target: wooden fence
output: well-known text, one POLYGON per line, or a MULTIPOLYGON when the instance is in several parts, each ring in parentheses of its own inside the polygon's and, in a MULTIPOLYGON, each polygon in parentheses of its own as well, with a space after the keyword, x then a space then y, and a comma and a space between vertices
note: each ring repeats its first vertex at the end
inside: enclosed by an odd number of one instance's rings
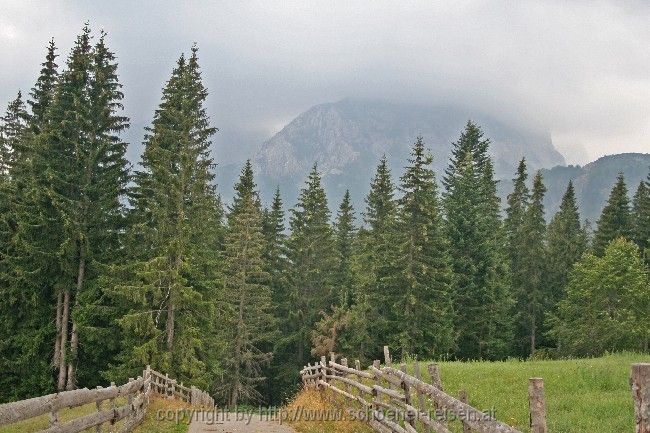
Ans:
MULTIPOLYGON (((422 378, 420 366, 417 362, 413 364, 412 375, 408 371, 405 363, 396 368, 392 363, 389 350, 384 347, 384 366, 377 360, 368 369, 362 370, 358 359, 352 368, 345 357, 337 361, 335 354, 330 354, 329 362, 323 355, 319 363, 309 364, 301 370, 303 386, 329 390, 340 395, 356 409, 364 411, 369 425, 376 431, 382 433, 410 433, 425 432, 450 433, 455 430, 452 423, 460 423, 459 428, 465 433, 477 432, 484 433, 523 433, 518 430, 469 405, 467 390, 461 390, 456 398, 444 392, 438 366, 434 363, 427 366, 432 383, 425 382, 422 378)), ((635 403, 636 423, 636 433, 650 433, 650 364, 635 364, 632 369, 631 384, 635 403)), ((530 420, 530 432, 535 433, 548 433, 543 378, 529 378, 528 385, 530 420)))
POLYGON ((62 392, 0 405, 0 426, 11 424, 49 414, 49 427, 37 433, 78 433, 94 427, 97 433, 101 432, 104 425, 108 425, 111 432, 117 431, 115 425, 118 421, 125 420, 119 429, 119 433, 127 433, 142 422, 152 393, 172 398, 177 398, 194 405, 213 407, 215 402, 207 393, 194 387, 186 387, 172 379, 147 367, 137 379, 130 378, 126 384, 118 386, 112 383, 109 387, 86 388, 62 392), (64 423, 59 421, 59 412, 64 409, 82 406, 95 403, 96 411, 64 423))

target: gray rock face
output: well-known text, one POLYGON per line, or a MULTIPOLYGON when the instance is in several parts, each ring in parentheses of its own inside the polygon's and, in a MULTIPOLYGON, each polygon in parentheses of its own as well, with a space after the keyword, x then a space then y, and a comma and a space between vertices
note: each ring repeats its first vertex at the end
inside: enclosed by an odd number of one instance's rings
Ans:
POLYGON ((332 200, 338 200, 346 188, 350 189, 356 203, 362 203, 362 197, 366 194, 370 180, 379 159, 386 154, 395 178, 400 175, 408 157, 410 146, 420 134, 434 155, 434 167, 440 178, 450 157, 451 143, 457 139, 469 118, 478 123, 493 143, 491 147, 497 177, 511 177, 519 160, 525 155, 533 169, 564 164, 564 158, 553 146, 548 135, 510 126, 484 115, 453 107, 424 106, 363 99, 346 99, 338 102, 318 105, 301 114, 259 148, 254 158, 254 163, 263 195, 268 196, 268 190, 280 185, 291 205, 312 165, 317 162, 332 200))

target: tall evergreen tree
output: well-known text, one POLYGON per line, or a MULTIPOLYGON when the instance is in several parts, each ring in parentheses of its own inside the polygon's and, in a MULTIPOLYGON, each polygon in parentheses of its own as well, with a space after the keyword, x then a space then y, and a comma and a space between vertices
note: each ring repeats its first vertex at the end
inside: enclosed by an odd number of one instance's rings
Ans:
POLYGON ((343 308, 348 308, 352 300, 351 288, 352 284, 351 265, 353 245, 355 235, 354 218, 354 210, 351 201, 349 190, 346 191, 338 211, 335 226, 336 248, 338 256, 338 265, 336 271, 335 280, 336 288, 339 298, 338 304, 343 308))
POLYGON ((262 216, 262 228, 265 239, 264 258, 266 272, 269 274, 269 285, 272 291, 273 303, 276 309, 276 316, 285 318, 288 311, 286 303, 288 294, 287 287, 287 273, 288 269, 286 245, 285 222, 285 215, 279 187, 275 191, 270 208, 264 210, 262 216))
POLYGON ((321 184, 321 176, 315 164, 301 192, 297 204, 291 211, 290 225, 291 234, 288 240, 288 256, 291 262, 290 285, 290 307, 289 316, 291 320, 289 337, 293 340, 295 351, 292 359, 296 366, 304 365, 305 356, 309 354, 309 342, 312 329, 319 318, 319 313, 326 310, 335 303, 336 297, 334 290, 334 274, 336 262, 334 235, 330 222, 330 212, 328 208, 326 194, 321 184))
POLYGON ((551 311, 555 311, 555 306, 564 296, 564 290, 568 280, 568 276, 573 266, 580 258, 587 248, 587 240, 585 230, 581 226, 579 213, 572 181, 570 180, 559 209, 550 222, 547 232, 546 280, 548 285, 551 305, 551 311))
POLYGON ((513 273, 522 284, 515 287, 517 303, 517 344, 520 354, 533 356, 539 344, 539 337, 543 334, 542 327, 544 314, 551 298, 545 279, 546 251, 546 228, 543 201, 546 188, 543 183, 542 175, 539 171, 534 178, 530 203, 525 213, 522 229, 522 241, 519 252, 518 268, 513 269, 513 273))
POLYGON ((262 213, 259 198, 255 188, 251 163, 247 160, 235 189, 235 197, 228 216, 224 256, 225 314, 222 320, 222 338, 225 346, 223 353, 223 367, 227 372, 221 381, 222 392, 227 398, 230 405, 234 407, 242 400, 249 402, 263 400, 259 388, 264 378, 262 374, 264 367, 270 362, 272 355, 268 350, 270 343, 273 339, 275 327, 271 301, 271 290, 268 284, 269 276, 264 268, 264 235, 262 231, 262 213))
POLYGON ((53 39, 48 43, 46 57, 36 83, 29 94, 31 99, 27 102, 31 108, 31 112, 30 127, 34 133, 39 133, 46 119, 46 114, 54 99, 54 91, 59 78, 58 73, 58 66, 56 63, 57 54, 56 53, 56 46, 53 39))
POLYGON ((593 241, 593 248, 596 255, 601 255, 610 241, 621 236, 630 239, 632 232, 632 222, 630 206, 627 187, 623 175, 619 174, 616 182, 610 193, 608 200, 602 211, 598 221, 593 241))
POLYGON ((451 262, 454 270, 453 298, 457 316, 455 324, 458 335, 458 356, 462 358, 501 358, 506 356, 511 336, 510 310, 512 301, 508 284, 502 225, 499 216, 499 201, 496 191, 492 162, 488 154, 490 141, 484 138, 481 129, 470 121, 457 142, 453 144, 452 157, 444 179, 445 190, 443 203, 446 217, 445 232, 450 245, 451 262))
POLYGON ((352 266, 354 291, 352 300, 353 304, 346 328, 341 336, 347 348, 365 361, 380 357, 382 347, 385 343, 384 336, 393 331, 389 322, 392 307, 389 303, 391 290, 385 279, 396 272, 392 259, 397 218, 397 201, 395 197, 395 188, 385 155, 379 162, 370 186, 370 191, 365 199, 366 205, 364 216, 365 227, 360 230, 353 248, 352 266))
POLYGON ((208 386, 217 363, 206 366, 208 345, 200 335, 211 335, 214 324, 214 303, 217 291, 217 273, 222 211, 213 181, 213 161, 210 155, 210 138, 217 130, 210 126, 204 105, 208 92, 202 84, 196 46, 189 59, 181 56, 163 91, 162 101, 146 134, 140 172, 136 172, 134 185, 130 193, 133 206, 128 244, 134 253, 124 284, 116 286, 110 294, 125 303, 126 313, 118 320, 123 330, 122 348, 117 365, 112 367, 111 377, 124 379, 146 364, 198 385, 208 386))
POLYGON ((62 271, 69 283, 62 287, 63 303, 56 315, 62 319, 55 346, 61 350, 55 361, 59 366, 58 387, 71 389, 76 386, 80 328, 86 325, 82 308, 98 296, 98 289, 95 285, 102 272, 102 266, 109 264, 114 258, 118 235, 123 229, 121 196, 129 179, 125 157, 126 145, 118 136, 127 126, 128 119, 120 115, 122 95, 113 55, 106 47, 103 33, 95 47, 91 45, 90 30, 86 26, 75 44, 67 62, 67 68, 61 75, 52 105, 46 114, 46 122, 39 134, 39 157, 46 168, 50 185, 47 193, 62 223, 63 241, 58 252, 62 271))
POLYGON ((646 263, 650 263, 650 175, 649 173, 647 181, 641 181, 633 198, 632 217, 632 237, 641 250, 641 254, 645 257, 646 263))
MULTIPOLYGON (((506 218, 504 222, 505 231, 507 236, 509 257, 512 269, 519 269, 519 256, 518 252, 521 247, 523 231, 522 229, 530 198, 530 192, 526 184, 528 176, 526 163, 523 157, 518 166, 516 177, 512 180, 513 184, 513 191, 508 195, 507 199, 506 218)), ((518 286, 521 282, 513 271, 512 280, 514 286, 518 286)))
MULTIPOLYGON (((291 322, 289 315, 291 308, 289 296, 291 292, 288 282, 289 266, 287 255, 285 225, 285 215, 279 187, 275 191, 270 208, 263 210, 262 227, 265 239, 264 259, 265 269, 269 276, 268 283, 271 290, 273 307, 277 325, 280 330, 289 329, 291 322)), ((295 345, 292 336, 282 333, 275 338, 273 350, 274 355, 266 375, 269 379, 266 394, 270 404, 282 403, 293 393, 295 385, 295 371, 293 365, 289 360, 295 355, 295 345)))
POLYGON ((399 200, 399 209, 393 256, 391 258, 397 272, 384 278, 379 284, 387 284, 391 288, 389 302, 391 309, 389 318, 394 332, 388 336, 389 343, 398 348, 402 355, 411 354, 423 357, 440 356, 450 353, 454 346, 452 307, 450 297, 452 274, 448 252, 449 247, 444 237, 442 222, 442 216, 434 173, 431 168, 432 156, 425 151, 423 140, 419 136, 412 149, 409 164, 400 180, 400 189, 403 195, 399 200))
POLYGON ((26 140, 28 131, 27 125, 29 117, 22 97, 22 93, 19 91, 15 99, 11 101, 8 105, 5 115, 0 118, 2 124, 0 132, 0 173, 4 176, 9 176, 12 169, 16 165, 17 153, 21 148, 26 140))
POLYGON ((28 116, 20 92, 15 100, 9 103, 6 114, 0 118, 0 145, 2 149, 0 164, 2 168, 0 172, 0 295, 3 301, 0 307, 0 371, 0 386, 7 391, 0 396, 0 401, 15 400, 51 392, 52 386, 48 356, 51 349, 48 345, 51 328, 49 324, 49 295, 47 284, 39 285, 36 272, 22 272, 26 268, 17 266, 23 260, 33 263, 35 254, 29 254, 21 248, 18 236, 20 228, 24 221, 20 219, 22 212, 36 213, 39 209, 23 207, 26 176, 26 147, 32 141, 28 128, 28 116))
POLYGON ((14 295, 5 294, 4 299, 12 299, 16 302, 5 302, 7 321, 1 325, 7 336, 0 338, 7 345, 0 350, 0 359, 8 361, 1 369, 8 373, 2 377, 9 379, 1 384, 3 388, 13 390, 8 397, 13 400, 52 392, 51 368, 49 360, 52 352, 52 342, 55 338, 52 317, 54 310, 51 305, 54 288, 61 279, 58 250, 61 243, 60 222, 47 194, 49 184, 43 159, 36 163, 38 131, 44 122, 43 118, 54 97, 54 90, 58 77, 54 43, 51 41, 41 73, 31 93, 33 100, 27 101, 32 108, 32 116, 27 116, 21 103, 12 104, 20 110, 6 116, 18 120, 9 130, 21 132, 12 138, 12 162, 7 161, 6 179, 12 180, 4 185, 4 197, 0 198, 3 204, 3 230, 9 243, 5 245, 0 263, 3 287, 14 295), (27 128, 18 127, 27 119, 27 128))

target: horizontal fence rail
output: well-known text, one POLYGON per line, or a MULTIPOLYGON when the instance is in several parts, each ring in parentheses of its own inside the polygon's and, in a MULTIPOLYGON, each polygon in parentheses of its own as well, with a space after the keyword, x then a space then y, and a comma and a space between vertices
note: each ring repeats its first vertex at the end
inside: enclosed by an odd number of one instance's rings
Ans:
POLYGON ((49 427, 37 433, 78 433, 93 427, 100 431, 103 424, 113 425, 119 421, 125 420, 119 431, 125 433, 132 431, 144 419, 151 394, 156 394, 170 398, 175 398, 193 405, 213 407, 215 402, 209 394, 195 387, 186 387, 172 379, 147 367, 137 379, 130 378, 126 384, 118 386, 112 383, 109 387, 86 388, 62 392, 0 405, 0 426, 11 424, 49 414, 49 427), (64 409, 77 407, 93 403, 96 405, 96 411, 64 423, 59 421, 59 412, 64 409), (117 402, 123 400, 127 401, 119 406, 117 402))
MULTIPOLYGON (((396 369, 392 364, 389 351, 385 346, 384 353, 384 366, 377 360, 367 370, 362 370, 359 361, 355 361, 354 368, 348 365, 348 359, 342 358, 338 363, 335 355, 331 353, 329 361, 324 357, 313 365, 309 364, 300 371, 304 386, 329 390, 370 413, 368 424, 376 431, 382 433, 408 433, 427 432, 450 433, 454 431, 449 420, 451 415, 461 423, 463 433, 475 432, 486 433, 522 433, 467 404, 467 392, 463 390, 457 398, 444 392, 437 364, 431 364, 427 367, 431 377, 431 384, 422 380, 420 366, 416 361, 410 375, 405 364, 396 369)), ((541 397, 542 404, 532 404, 533 399, 531 395, 531 419, 536 419, 537 427, 531 430, 535 433, 546 433, 545 412, 543 401, 543 394, 535 394, 535 403, 541 397)), ((540 379, 536 379, 536 390, 544 386, 540 379)))

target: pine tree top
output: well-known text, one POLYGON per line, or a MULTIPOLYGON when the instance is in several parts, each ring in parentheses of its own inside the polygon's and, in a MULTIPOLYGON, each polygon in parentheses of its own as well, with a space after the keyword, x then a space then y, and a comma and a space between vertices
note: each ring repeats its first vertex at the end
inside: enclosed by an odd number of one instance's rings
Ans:
POLYGON ((628 191, 623 174, 619 174, 616 182, 611 191, 607 202, 602 211, 597 223, 597 227, 594 239, 594 250, 598 255, 602 254, 605 248, 610 241, 618 237, 624 237, 629 238, 631 233, 631 218, 630 201, 628 197, 628 191))
POLYGON ((41 69, 40 74, 35 84, 30 93, 31 100, 27 102, 31 108, 33 129, 34 127, 37 133, 44 120, 46 112, 52 102, 53 94, 58 78, 58 66, 56 63, 57 54, 54 39, 51 39, 48 45, 46 57, 41 69))
POLYGON ((366 205, 366 210, 364 214, 364 222, 369 225, 372 230, 379 230, 394 219, 396 214, 395 188, 385 154, 381 159, 377 167, 375 175, 371 182, 370 191, 365 199, 366 205))

